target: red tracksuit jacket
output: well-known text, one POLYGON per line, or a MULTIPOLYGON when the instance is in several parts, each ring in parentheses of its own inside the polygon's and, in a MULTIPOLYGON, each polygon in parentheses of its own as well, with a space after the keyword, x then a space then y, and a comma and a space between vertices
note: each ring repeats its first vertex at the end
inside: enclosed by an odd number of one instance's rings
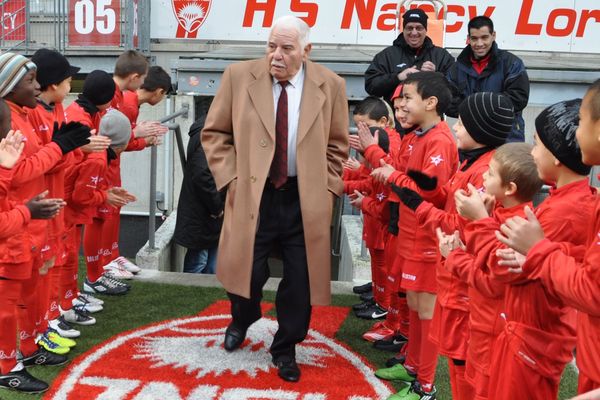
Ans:
POLYGON ((75 101, 66 108, 65 112, 66 120, 70 122, 79 122, 89 127, 96 130, 96 134, 99 134, 99 127, 101 118, 105 112, 101 111, 98 112, 93 115, 91 115, 76 102, 75 101))
POLYGON ((31 238, 26 228, 31 219, 31 215, 28 208, 24 205, 18 205, 9 201, 8 196, 10 189, 13 171, 0 167, 0 225, 2 228, 0 231, 0 277, 11 279, 19 279, 20 275, 20 271, 26 267, 19 264, 28 264, 31 260, 31 238))
MULTIPOLYGON (((486 264, 491 251, 496 251, 498 242, 495 237, 488 236, 491 232, 483 232, 477 229, 477 224, 467 224, 464 232, 467 248, 472 249, 478 248, 478 252, 473 254, 460 250, 453 251, 448 258, 446 265, 452 274, 461 281, 469 285, 468 289, 470 320, 469 318, 470 332, 469 344, 466 362, 486 376, 490 376, 490 364, 493 345, 497 337, 504 328, 504 321, 500 315, 503 310, 504 300, 505 284, 493 278, 490 269, 486 264)), ((523 217, 525 205, 532 207, 532 202, 508 208, 498 207, 494 210, 493 219, 500 225, 510 218, 518 215, 523 217)))
MULTIPOLYGON (((459 190, 468 190, 468 183, 483 191, 483 175, 487 169, 495 151, 490 151, 480 156, 467 170, 462 170, 468 161, 464 161, 461 167, 446 184, 424 199, 431 199, 438 204, 442 204, 443 209, 435 208, 433 203, 423 202, 415 212, 418 222, 422 226, 428 227, 430 235, 435 237, 435 228, 439 226, 445 233, 452 234, 456 229, 460 232, 462 241, 465 242, 464 229, 468 221, 459 215, 456 208, 454 193, 459 190)), ((446 260, 440 257, 437 264, 437 302, 443 307, 468 312, 469 306, 468 285, 449 272, 450 266, 446 265, 453 260, 446 260)))
POLYGON ((144 138, 136 138, 132 130, 136 127, 137 119, 139 115, 139 101, 136 92, 130 91, 123 92, 116 84, 115 93, 113 99, 111 102, 111 108, 114 108, 120 111, 127 116, 131 123, 132 131, 129 143, 125 151, 139 151, 146 148, 146 142, 144 138))
POLYGON ((68 170, 66 180, 66 196, 67 206, 65 210, 65 217, 68 225, 91 224, 96 216, 98 208, 105 204, 107 197, 106 191, 109 187, 106 180, 106 176, 108 168, 106 151, 98 153, 90 153, 78 164, 68 170))
MULTIPOLYGON (((545 288, 540 280, 528 281, 526 275, 515 274, 508 272, 507 268, 499 265, 494 249, 490 249, 487 264, 496 279, 508 283, 505 294, 504 314, 507 322, 504 332, 516 357, 539 374, 550 379, 559 379, 566 363, 572 359, 572 350, 575 346, 575 312, 559 298, 545 288)), ((588 185, 587 178, 556 189, 552 189, 549 196, 535 211, 546 236, 552 241, 567 241, 583 245, 595 202, 595 190, 588 185)), ((489 218, 473 223, 475 229, 480 229, 486 237, 491 237, 499 227, 498 222, 489 218)), ((477 254, 481 249, 477 247, 468 250, 472 254, 477 254)), ((498 248, 505 247, 496 241, 498 248)))
MULTIPOLYGON (((34 128, 30 119, 28 110, 9 101, 6 101, 11 110, 12 126, 13 130, 20 130, 26 139, 25 147, 20 159, 13 169, 13 176, 8 199, 20 203, 26 202, 47 189, 45 174, 53 168, 63 157, 62 152, 57 144, 52 142, 44 145, 40 137, 34 128)), ((44 220, 32 220, 27 227, 27 231, 31 234, 32 244, 30 251, 38 254, 46 243, 48 222, 44 220)), ((30 275, 31 271, 22 271, 21 279, 30 275)))
MULTIPOLYGON (((105 182, 106 188, 117 187, 121 187, 120 160, 120 153, 115 160, 114 158, 108 162, 108 164, 105 175, 105 182)), ((120 208, 114 207, 105 203, 100 205, 97 209, 96 218, 105 219, 119 217, 120 212, 120 208)))
MULTIPOLYGON (((458 154, 455 142, 447 123, 443 121, 424 133, 415 132, 415 137, 413 142, 406 146, 410 154, 406 166, 406 170, 418 170, 430 176, 436 176, 440 185, 444 185, 456 171, 458 166, 458 154)), ((400 202, 400 210, 401 220, 399 224, 398 247, 397 254, 407 260, 427 262, 436 262, 438 257, 438 247, 435 235, 431 235, 430 231, 419 226, 415 213, 400 202)), ((400 171, 396 171, 388 178, 388 183, 393 183, 401 187, 406 187, 418 192, 421 192, 412 179, 400 171)))
MULTIPOLYGON (((581 372, 600 386, 600 292, 599 288, 600 278, 600 199, 593 200, 594 206, 593 214, 588 221, 587 247, 584 254, 570 254, 565 252, 566 248, 559 243, 553 242, 550 236, 533 247, 528 253, 526 262, 523 268, 525 272, 534 272, 531 279, 539 279, 549 293, 559 298, 566 304, 578 310, 577 317, 577 364, 581 372)), ((584 204, 572 202, 571 210, 582 206, 584 204)), ((572 251, 582 249, 569 246, 572 251)))
MULTIPOLYGON (((51 143, 53 131, 54 122, 58 122, 59 125, 65 121, 65 112, 62 104, 56 104, 52 107, 38 101, 38 106, 29 112, 30 119, 37 131, 42 143, 47 144, 51 143)), ((49 191, 49 198, 64 198, 65 176, 65 172, 73 157, 72 152, 63 156, 62 160, 56 164, 54 168, 47 172, 45 176, 47 187, 49 191)), ((55 218, 49 220, 48 227, 49 240, 63 239, 65 231, 64 213, 60 212, 55 218)))

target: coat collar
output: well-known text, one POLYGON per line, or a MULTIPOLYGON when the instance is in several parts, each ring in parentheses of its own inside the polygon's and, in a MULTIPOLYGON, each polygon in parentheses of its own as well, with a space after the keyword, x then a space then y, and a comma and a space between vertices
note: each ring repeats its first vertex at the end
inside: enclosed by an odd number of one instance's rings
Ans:
MULTIPOLYGON (((266 57, 263 62, 254 63, 249 71, 255 79, 248 87, 248 92, 259 117, 272 140, 275 141, 275 117, 273 111, 274 107, 272 89, 273 82, 271 76, 268 72, 269 68, 266 57)), ((300 109, 300 116, 298 131, 297 143, 301 142, 308 132, 322 108, 325 101, 325 96, 321 88, 325 81, 318 72, 314 63, 308 60, 305 62, 305 69, 304 84, 300 109)))

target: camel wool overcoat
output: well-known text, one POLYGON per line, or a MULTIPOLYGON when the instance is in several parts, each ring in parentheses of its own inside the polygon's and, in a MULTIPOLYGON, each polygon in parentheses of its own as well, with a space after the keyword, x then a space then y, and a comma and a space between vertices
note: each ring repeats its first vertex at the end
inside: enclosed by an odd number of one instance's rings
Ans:
MULTIPOLYGON (((218 190, 227 190, 223 226, 220 238, 217 265, 217 277, 228 292, 249 298, 255 236, 260 218, 259 207, 275 149, 275 117, 273 93, 273 79, 269 72, 269 64, 266 58, 232 64, 225 70, 220 85, 209 110, 202 134, 202 143, 218 190)), ((306 247, 311 299, 313 305, 329 304, 330 299, 330 225, 334 200, 343 193, 342 162, 348 155, 349 116, 344 80, 329 69, 307 60, 304 64, 304 84, 301 100, 296 150, 297 162, 297 176, 306 247)))

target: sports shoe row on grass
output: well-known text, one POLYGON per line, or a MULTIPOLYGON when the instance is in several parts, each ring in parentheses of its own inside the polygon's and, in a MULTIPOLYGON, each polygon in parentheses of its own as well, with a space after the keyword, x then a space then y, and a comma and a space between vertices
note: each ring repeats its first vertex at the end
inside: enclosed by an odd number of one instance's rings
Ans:
POLYGON ((37 337, 38 350, 28 357, 24 357, 19 353, 17 359, 17 364, 8 374, 0 375, 0 389, 4 388, 26 393, 40 393, 46 391, 49 387, 47 383, 34 377, 27 371, 27 367, 39 365, 44 366, 55 366, 62 365, 68 362, 67 354, 76 344, 75 338, 80 337, 81 333, 74 325, 88 326, 95 324, 96 320, 91 314, 97 313, 103 310, 104 301, 93 295, 125 295, 132 287, 119 279, 130 279, 142 270, 124 257, 120 257, 103 267, 105 272, 97 281, 91 282, 86 278, 83 285, 83 291, 72 301, 73 307, 67 310, 60 309, 60 317, 54 320, 48 321, 48 329, 37 337))
POLYGON ((354 315, 359 318, 371 320, 379 320, 366 332, 362 335, 363 339, 373 343, 373 347, 380 350, 397 353, 386 361, 386 367, 375 371, 377 378, 402 382, 406 385, 398 392, 386 400, 435 400, 437 393, 434 385, 429 392, 424 390, 416 378, 416 374, 404 367, 408 339, 386 325, 385 318, 388 311, 375 302, 371 282, 366 284, 354 287, 353 291, 360 296, 361 302, 353 305, 354 315))

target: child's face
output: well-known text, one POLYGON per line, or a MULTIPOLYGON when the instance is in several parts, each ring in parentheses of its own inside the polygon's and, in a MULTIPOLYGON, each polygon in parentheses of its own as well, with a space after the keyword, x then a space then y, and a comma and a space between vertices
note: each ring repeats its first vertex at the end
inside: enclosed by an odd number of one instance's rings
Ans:
POLYGON ((545 146, 539 138, 537 133, 534 134, 534 144, 531 153, 537 168, 539 178, 544 182, 552 184, 556 182, 557 178, 557 160, 554 156, 545 146))
MULTIPOLYGON (((402 98, 400 105, 401 110, 406 113, 407 122, 412 126, 417 125, 421 126, 425 121, 425 117, 428 112, 431 111, 432 98, 424 99, 421 96, 417 91, 417 85, 412 83, 403 85, 402 98)), ((435 112, 435 105, 434 103, 433 111, 435 112)))
POLYGON ((488 171, 483 174, 483 185, 487 194, 491 195, 495 197, 497 201, 502 201, 506 196, 505 191, 506 193, 507 187, 503 183, 499 173, 499 165, 497 161, 492 158, 488 167, 488 171))
POLYGON ((40 93, 40 86, 36 79, 36 70, 30 70, 13 89, 11 93, 7 96, 10 100, 22 107, 36 108, 37 104, 36 98, 40 93))
POLYGON ((459 116, 459 118, 453 127, 456 134, 456 141, 458 149, 465 150, 469 150, 476 149, 482 146, 474 140, 469 134, 463 124, 459 116))
POLYGON ((152 106, 154 106, 162 101, 166 94, 164 89, 156 89, 155 91, 151 92, 151 94, 148 100, 148 104, 152 106))
POLYGON ((600 164, 600 119, 595 121, 592 119, 591 100, 593 96, 599 96, 600 93, 596 92, 588 92, 584 98, 579 112, 580 120, 576 135, 579 145, 581 149, 584 163, 591 166, 600 164))
POLYGON ((55 86, 55 97, 54 102, 59 103, 61 103, 71 91, 71 84, 72 78, 68 77, 57 85, 52 85, 55 86))
POLYGON ((117 155, 120 154, 126 149, 127 145, 122 145, 120 146, 110 146, 112 149, 117 155))
POLYGON ((394 105, 395 117, 400 124, 403 129, 408 129, 412 127, 412 125, 408 123, 407 118, 407 113, 402 110, 401 106, 400 106, 403 99, 403 95, 394 99, 394 105))
POLYGON ((365 123, 370 127, 380 127, 385 129, 387 125, 387 119, 383 116, 379 121, 369 118, 369 115, 355 114, 353 117, 354 122, 357 127, 359 122, 363 122, 365 123))

